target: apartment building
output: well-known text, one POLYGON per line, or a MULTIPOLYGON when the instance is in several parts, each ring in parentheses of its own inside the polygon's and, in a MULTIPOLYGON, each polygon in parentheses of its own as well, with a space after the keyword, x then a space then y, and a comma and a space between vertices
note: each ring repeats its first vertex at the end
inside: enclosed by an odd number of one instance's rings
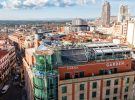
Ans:
POLYGON ((25 75, 25 80, 28 80, 27 83, 29 87, 27 87, 28 95, 28 97, 32 98, 36 100, 42 99, 43 100, 74 100, 133 100, 134 97, 133 94, 134 79, 135 73, 131 65, 131 51, 129 48, 119 45, 111 43, 82 43, 81 45, 61 46, 57 46, 53 47, 49 42, 50 46, 50 47, 46 45, 41 45, 36 49, 32 48, 26 50, 26 58, 24 59, 25 65, 25 73, 27 73, 26 77, 25 75), (59 47, 58 51, 55 49, 59 47))
POLYGON ((8 45, 8 41, 4 39, 1 39, 0 42, 0 73, 1 83, 0 83, 2 87, 3 85, 7 80, 10 76, 10 75, 16 71, 16 65, 17 67, 16 62, 16 60, 15 47, 9 44, 8 45))
POLYGON ((134 75, 135 73, 133 72, 126 72, 128 73, 123 73, 111 75, 97 76, 89 77, 85 78, 81 78, 66 80, 60 80, 59 85, 59 99, 57 100, 134 100, 133 93, 133 89, 134 75))
POLYGON ((10 73, 11 69, 9 65, 9 55, 8 51, 0 49, 0 89, 1 89, 4 83, 5 81, 6 83, 6 79, 7 80, 10 73))
MULTIPOLYGON (((134 78, 135 72, 131 70, 131 66, 130 49, 125 48, 117 47, 113 45, 107 44, 109 46, 107 47, 107 48, 98 44, 96 51, 94 49, 97 47, 92 47, 95 52, 92 53, 96 54, 97 52, 97 57, 95 57, 95 60, 86 64, 77 65, 73 65, 61 67, 58 68, 59 72, 58 92, 58 100, 134 100, 133 93, 134 78), (103 54, 98 54, 98 52, 103 53, 105 54, 101 55, 103 54), (111 51, 111 53, 109 49, 113 50, 111 51), (109 47, 108 51, 107 49, 109 47)), ((71 55, 77 55, 77 51, 74 52, 74 54, 72 50, 72 54, 68 52, 68 57, 69 55, 71 59, 71 55)), ((77 61, 83 58, 82 54, 80 57, 76 57, 77 61)), ((78 55, 81 54, 82 51, 78 51, 78 55)))

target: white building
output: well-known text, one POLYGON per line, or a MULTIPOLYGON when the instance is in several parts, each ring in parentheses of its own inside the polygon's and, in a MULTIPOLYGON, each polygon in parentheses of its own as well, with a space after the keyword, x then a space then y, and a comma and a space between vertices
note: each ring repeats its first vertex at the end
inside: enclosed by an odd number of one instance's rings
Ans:
POLYGON ((74 19, 73 19, 71 23, 72 24, 69 24, 64 27, 65 33, 74 32, 79 32, 86 31, 90 31, 90 27, 89 27, 87 22, 85 20, 78 18, 74 19))
POLYGON ((133 46, 135 47, 135 22, 128 22, 127 36, 127 42, 133 46))

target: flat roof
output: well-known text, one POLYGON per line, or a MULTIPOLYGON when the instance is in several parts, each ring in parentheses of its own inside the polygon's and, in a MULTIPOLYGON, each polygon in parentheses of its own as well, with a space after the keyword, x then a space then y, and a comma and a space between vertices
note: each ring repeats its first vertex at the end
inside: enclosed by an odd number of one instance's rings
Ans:
POLYGON ((113 46, 117 47, 117 44, 112 43, 108 42, 104 43, 83 43, 85 46, 93 48, 91 47, 98 47, 96 48, 100 47, 103 47, 108 46, 106 47, 113 46))

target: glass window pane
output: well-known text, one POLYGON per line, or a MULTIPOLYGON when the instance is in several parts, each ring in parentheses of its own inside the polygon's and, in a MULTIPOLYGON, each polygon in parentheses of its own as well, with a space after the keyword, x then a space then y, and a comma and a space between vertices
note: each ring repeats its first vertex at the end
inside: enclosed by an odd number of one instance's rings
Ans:
POLYGON ((107 80, 106 85, 106 86, 110 86, 111 84, 111 80, 107 80))
POLYGON ((84 100, 84 94, 82 92, 80 95, 80 100, 84 100))
POLYGON ((64 86, 62 88, 62 93, 67 93, 67 88, 68 87, 64 86))
POLYGON ((97 82, 93 82, 93 87, 92 85, 93 89, 97 88, 97 82))
POLYGON ((114 94, 117 94, 118 90, 118 88, 114 88, 114 94))
POLYGON ((84 72, 80 72, 80 77, 84 77, 84 72))
POLYGON ((126 83, 129 83, 129 80, 131 79, 127 78, 126 81, 126 83))
POLYGON ((67 100, 67 96, 62 96, 62 100, 67 100))
POLYGON ((104 99, 107 100, 109 100, 109 98, 104 99))
POLYGON ((92 92, 92 98, 95 98, 96 96, 96 92, 92 92))
POLYGON ((84 90, 84 84, 80 84, 80 90, 84 90))
POLYGON ((107 89, 106 91, 106 95, 110 95, 110 89, 107 89))
POLYGON ((65 73, 65 79, 70 79, 70 73, 65 73))
POLYGON ((117 100, 117 97, 113 97, 113 100, 117 100))
POLYGON ((128 85, 125 89, 125 92, 128 92, 128 85))
POLYGON ((117 78, 114 82, 114 85, 118 85, 119 84, 119 80, 117 78))

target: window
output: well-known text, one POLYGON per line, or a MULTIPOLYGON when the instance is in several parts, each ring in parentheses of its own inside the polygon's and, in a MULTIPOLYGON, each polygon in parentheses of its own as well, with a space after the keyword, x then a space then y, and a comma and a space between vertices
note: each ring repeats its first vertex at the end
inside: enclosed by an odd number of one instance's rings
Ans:
POLYGON ((114 85, 118 85, 119 84, 119 80, 117 78, 114 82, 114 85))
POLYGON ((67 88, 68 87, 64 86, 62 88, 62 93, 67 93, 67 88))
POLYGON ((128 96, 126 95, 124 95, 124 100, 127 100, 128 96))
POLYGON ((113 100, 117 100, 117 97, 113 97, 113 100))
POLYGON ((125 89, 125 92, 128 92, 128 85, 125 89))
POLYGON ((84 94, 82 92, 80 95, 80 100, 84 100, 84 94))
POLYGON ((117 68, 114 68, 114 73, 117 73, 117 68))
POLYGON ((126 81, 127 85, 129 82, 129 78, 127 78, 126 81))
POLYGON ((95 98, 96 96, 96 92, 92 92, 92 98, 95 98))
POLYGON ((109 100, 109 98, 104 99, 107 100, 109 100))
POLYGON ((78 73, 75 73, 75 78, 79 78, 79 77, 78 73))
POLYGON ((80 84, 80 90, 84 90, 84 84, 80 84))
POLYGON ((67 100, 67 96, 62 96, 62 100, 67 100))
POLYGON ((70 79, 70 73, 65 73, 65 79, 70 79))
POLYGON ((93 82, 92 88, 94 89, 97 88, 97 82, 93 82))
POLYGON ((104 73, 104 70, 100 70, 99 73, 101 75, 105 74, 104 73))
POLYGON ((118 88, 114 88, 114 94, 117 94, 118 90, 118 88))
POLYGON ((106 57, 111 56, 112 56, 112 53, 105 53, 105 55, 106 57))
POLYGON ((110 89, 107 89, 106 91, 106 95, 110 95, 110 89))
POLYGON ((110 86, 111 82, 112 81, 108 80, 107 79, 106 86, 110 86))
POLYGON ((84 72, 80 72, 80 77, 84 77, 84 72))

